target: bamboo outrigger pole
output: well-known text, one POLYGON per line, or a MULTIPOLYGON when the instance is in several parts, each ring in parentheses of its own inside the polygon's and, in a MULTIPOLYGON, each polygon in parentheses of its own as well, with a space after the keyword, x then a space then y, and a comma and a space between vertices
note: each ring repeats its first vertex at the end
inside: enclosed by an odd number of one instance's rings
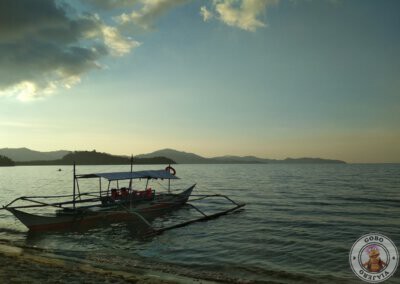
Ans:
MULTIPOLYGON (((168 180, 168 193, 171 193, 170 188, 170 177, 168 180)), ((168 168, 171 168, 171 165, 169 164, 168 168)), ((170 170, 169 171, 170 173, 170 170)))
MULTIPOLYGON (((132 201, 133 196, 132 183, 132 179, 131 177, 129 184, 129 190, 128 188, 130 203, 130 208, 132 208, 132 203, 133 199, 132 201)), ((131 166, 130 170, 132 174, 133 171, 133 155, 131 155, 131 166)))
POLYGON ((75 190, 76 184, 75 186, 76 178, 76 166, 74 161, 73 166, 73 209, 75 209, 75 190))
MULTIPOLYGON (((132 174, 133 170, 133 155, 131 155, 131 159, 130 162, 131 166, 130 171, 132 174)), ((132 179, 131 177, 129 184, 129 190, 131 190, 132 183, 132 179)))

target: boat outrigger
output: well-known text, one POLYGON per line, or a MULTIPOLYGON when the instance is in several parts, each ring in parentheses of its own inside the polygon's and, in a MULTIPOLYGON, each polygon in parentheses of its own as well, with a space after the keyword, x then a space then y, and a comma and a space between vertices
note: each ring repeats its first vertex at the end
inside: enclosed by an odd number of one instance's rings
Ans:
POLYGON ((157 170, 133 171, 125 172, 97 173, 76 175, 75 164, 73 170, 73 195, 41 196, 25 196, 17 198, 1 208, 9 211, 31 231, 36 232, 44 231, 77 230, 100 226, 104 224, 132 221, 138 221, 146 225, 152 234, 157 234, 167 230, 188 225, 195 222, 209 220, 229 213, 243 207, 245 203, 238 203, 223 195, 193 195, 192 192, 196 185, 195 184, 178 193, 171 193, 171 180, 178 179, 175 169, 169 166, 165 169, 157 170), (194 209, 201 214, 201 217, 167 227, 156 229, 152 227, 151 220, 184 205, 194 209), (194 201, 209 198, 224 198, 233 204, 231 208, 209 215, 194 205, 187 202, 192 195, 194 201), (79 179, 99 179, 99 191, 81 193, 79 187, 79 179), (168 192, 157 192, 149 187, 149 181, 158 179, 168 181, 168 192), (49 214, 38 214, 25 211, 44 207, 57 209, 49 214), (137 190, 132 187, 132 180, 146 180, 145 190, 137 190), (129 186, 119 188, 119 181, 129 181, 129 186), (106 179, 108 183, 107 190, 102 189, 102 179, 106 179), (61 199, 63 198, 73 198, 67 201, 49 202, 47 200, 61 199), (15 206, 16 202, 28 202, 29 204, 15 206), (112 183, 118 184, 115 188, 110 187, 112 183))

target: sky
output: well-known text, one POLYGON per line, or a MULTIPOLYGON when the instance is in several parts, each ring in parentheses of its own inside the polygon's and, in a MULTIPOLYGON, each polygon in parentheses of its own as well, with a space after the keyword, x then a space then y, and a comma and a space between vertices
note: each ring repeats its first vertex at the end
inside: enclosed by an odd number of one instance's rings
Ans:
POLYGON ((27 147, 38 151, 67 150, 94 150, 115 154, 134 155, 167 148, 196 153, 206 157, 229 155, 253 155, 266 158, 315 157, 338 159, 353 163, 381 163, 400 162, 400 16, 400 1, 394 0, 181 0, 10 0, 0 2, 0 148, 27 147))

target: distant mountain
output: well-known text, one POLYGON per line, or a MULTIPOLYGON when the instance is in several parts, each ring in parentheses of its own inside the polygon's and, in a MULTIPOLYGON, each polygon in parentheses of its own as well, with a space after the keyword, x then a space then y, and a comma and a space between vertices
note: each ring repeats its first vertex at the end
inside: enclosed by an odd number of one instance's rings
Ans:
MULTIPOLYGON (((131 164, 131 158, 124 156, 119 156, 113 155, 106 153, 97 152, 94 150, 92 151, 79 151, 71 152, 66 155, 62 158, 57 160, 41 161, 31 161, 17 162, 18 165, 72 165, 74 162, 78 165, 116 165, 131 164)), ((168 158, 162 157, 154 157, 152 158, 136 158, 133 160, 133 164, 161 164, 165 165, 170 164, 175 164, 175 161, 168 158)))
POLYGON ((327 159, 315 158, 297 158, 299 159, 288 158, 281 160, 261 158, 253 156, 233 156, 231 155, 218 157, 208 158, 203 157, 193 153, 189 153, 181 151, 170 149, 163 149, 151 153, 139 155, 135 157, 141 158, 145 158, 161 156, 171 159, 175 161, 179 164, 258 164, 262 163, 263 164, 267 163, 276 164, 317 164, 336 163, 340 163, 344 164, 344 161, 327 159))
POLYGON ((18 162, 23 161, 47 161, 60 159, 67 154, 71 152, 70 151, 62 150, 57 151, 43 152, 31 150, 27 148, 4 148, 0 149, 0 155, 6 156, 7 157, 14 161, 18 162))
MULTIPOLYGON (((251 156, 234 156, 230 155, 210 158, 206 158, 196 154, 170 149, 163 149, 151 153, 138 155, 134 158, 134 164, 172 164, 176 163, 181 164, 266 164, 300 164, 345 163, 344 161, 328 159, 314 158, 288 158, 281 160, 262 158, 251 156)), ((93 151, 78 151, 74 152, 63 150, 58 151, 42 152, 31 150, 27 148, 1 148, 0 154, 7 157, 16 162, 17 165, 58 165, 71 164, 74 159, 77 164, 129 164, 131 159, 127 156, 119 156, 93 151)))
MULTIPOLYGON (((113 155, 106 153, 97 152, 95 151, 76 151, 68 154, 60 160, 67 163, 67 164, 71 164, 75 162, 82 165, 94 165, 117 164, 131 164, 131 157, 113 155)), ((157 156, 156 157, 142 158, 137 158, 133 159, 133 164, 177 164, 173 159, 157 156)))
POLYGON ((275 161, 281 163, 301 164, 344 164, 346 163, 346 162, 339 160, 326 159, 316 158, 299 158, 295 159, 291 158, 285 158, 287 159, 275 161))
POLYGON ((269 163, 274 160, 268 159, 260 158, 253 156, 237 156, 227 155, 229 156, 225 156, 209 158, 213 163, 237 163, 241 164, 245 163, 250 164, 265 163, 269 163))
POLYGON ((164 150, 159 150, 151 153, 138 155, 134 157, 137 158, 149 158, 160 157, 160 156, 169 158, 175 161, 176 163, 181 164, 194 164, 209 163, 208 159, 195 154, 191 153, 184 152, 171 149, 162 149, 164 150))

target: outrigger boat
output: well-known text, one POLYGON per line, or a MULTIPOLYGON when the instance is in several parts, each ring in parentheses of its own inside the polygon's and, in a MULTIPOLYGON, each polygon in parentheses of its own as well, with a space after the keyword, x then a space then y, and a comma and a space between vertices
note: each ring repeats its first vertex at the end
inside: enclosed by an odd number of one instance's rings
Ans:
POLYGON ((223 195, 191 195, 196 183, 179 193, 171 193, 171 180, 178 179, 175 169, 169 166, 165 169, 159 170, 133 171, 126 172, 96 173, 76 175, 75 164, 73 170, 73 195, 43 196, 25 196, 17 198, 1 208, 9 211, 31 231, 36 232, 44 231, 77 230, 100 226, 106 224, 131 221, 138 221, 145 224, 154 235, 167 230, 188 225, 195 222, 209 220, 229 213, 246 205, 242 203, 238 203, 223 195), (191 207, 201 214, 202 217, 163 228, 157 229, 152 227, 151 220, 184 205, 191 207), (191 196, 198 200, 214 197, 221 197, 231 202, 234 206, 228 209, 209 215, 197 207, 187 202, 191 196), (99 179, 99 191, 81 193, 79 187, 79 179, 99 179), (158 192, 149 187, 149 181, 159 179, 168 181, 168 192, 158 192), (29 213, 25 210, 35 209, 44 207, 57 208, 50 215, 29 213), (146 179, 146 185, 144 190, 135 190, 132 186, 132 181, 146 179), (67 201, 49 202, 45 200, 62 198, 73 198, 67 201), (129 181, 129 186, 119 188, 119 181, 129 181), (108 186, 106 190, 102 189, 102 179, 108 180, 108 186), (15 202, 29 202, 28 205, 15 206, 15 202), (116 189, 111 187, 111 183, 117 183, 116 189))

